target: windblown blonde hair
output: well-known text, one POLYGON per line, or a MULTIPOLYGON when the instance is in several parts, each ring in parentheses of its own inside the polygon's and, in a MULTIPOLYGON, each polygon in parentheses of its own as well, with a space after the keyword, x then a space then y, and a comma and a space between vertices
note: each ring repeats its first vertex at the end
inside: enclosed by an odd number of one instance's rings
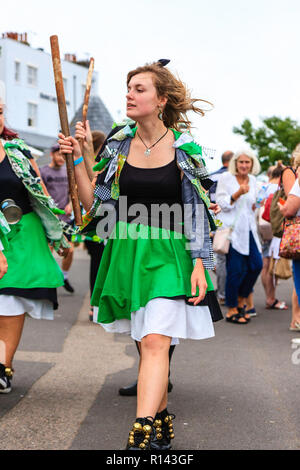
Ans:
POLYGON ((194 105, 198 101, 214 106, 210 102, 200 99, 195 99, 191 98, 190 93, 185 84, 180 79, 175 77, 169 70, 158 62, 150 64, 147 64, 129 72, 127 76, 127 87, 133 75, 134 76, 141 73, 148 73, 146 72, 152 73, 154 85, 156 89, 158 97, 167 97, 167 102, 162 115, 163 121, 166 127, 171 127, 177 130, 182 130, 182 128, 191 129, 191 122, 188 118, 186 113, 191 110, 204 117, 205 111, 201 108, 194 105))

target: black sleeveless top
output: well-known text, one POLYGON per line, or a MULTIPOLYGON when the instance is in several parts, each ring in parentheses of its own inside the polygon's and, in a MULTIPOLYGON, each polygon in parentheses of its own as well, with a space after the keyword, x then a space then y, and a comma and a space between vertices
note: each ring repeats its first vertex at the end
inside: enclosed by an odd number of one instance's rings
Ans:
POLYGON ((23 215, 32 212, 29 198, 28 193, 21 180, 16 175, 12 169, 9 161, 7 155, 6 155, 4 159, 0 164, 0 203, 6 199, 10 199, 14 200, 17 205, 22 209, 23 215))
POLYGON ((180 171, 177 166, 176 159, 161 167, 153 168, 139 168, 131 165, 126 161, 122 170, 119 181, 120 193, 120 197, 127 196, 127 205, 128 211, 124 210, 124 205, 121 206, 119 201, 119 220, 140 223, 163 228, 182 231, 183 212, 182 208, 181 181, 180 171))

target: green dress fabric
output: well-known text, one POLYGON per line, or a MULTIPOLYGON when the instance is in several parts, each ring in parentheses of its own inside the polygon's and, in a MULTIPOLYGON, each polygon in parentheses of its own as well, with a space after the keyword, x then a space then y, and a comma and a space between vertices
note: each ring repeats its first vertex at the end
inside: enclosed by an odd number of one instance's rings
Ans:
MULTIPOLYGON (((131 313, 137 311, 152 299, 160 297, 172 298, 180 296, 191 297, 191 276, 193 269, 193 262, 187 249, 187 241, 185 236, 169 230, 140 224, 128 223, 119 221, 111 235, 104 250, 91 301, 91 305, 99 308, 97 321, 100 323, 109 324, 121 319, 131 319, 131 313)), ((208 285, 207 292, 215 290, 208 272, 205 270, 206 280, 208 285)))
POLYGON ((63 275, 49 248, 43 227, 39 217, 34 212, 30 212, 22 217, 21 221, 15 225, 10 225, 11 231, 7 234, 8 242, 8 247, 3 252, 6 257, 8 264, 8 270, 4 277, 0 280, 0 289, 7 288, 33 289, 36 288, 55 288, 63 285, 64 282, 63 275))

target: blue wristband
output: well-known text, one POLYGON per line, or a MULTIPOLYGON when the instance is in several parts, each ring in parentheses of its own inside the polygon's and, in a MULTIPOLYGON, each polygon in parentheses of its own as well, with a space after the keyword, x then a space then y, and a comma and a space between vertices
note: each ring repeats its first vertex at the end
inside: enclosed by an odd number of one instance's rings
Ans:
POLYGON ((74 160, 74 166, 78 165, 79 164, 84 160, 83 157, 84 156, 79 157, 78 159, 74 160))

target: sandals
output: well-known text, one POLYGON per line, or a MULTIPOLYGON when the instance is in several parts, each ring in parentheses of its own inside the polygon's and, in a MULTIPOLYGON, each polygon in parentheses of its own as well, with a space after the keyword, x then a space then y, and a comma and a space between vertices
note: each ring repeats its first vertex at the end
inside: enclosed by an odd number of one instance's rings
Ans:
POLYGON ((225 318, 227 322, 238 324, 248 324, 250 320, 250 319, 245 318, 245 313, 243 309, 240 309, 241 311, 229 317, 226 316, 225 318), (240 319, 243 319, 247 321, 240 321, 240 319))
POLYGON ((272 305, 268 305, 267 304, 266 309, 283 310, 287 310, 288 308, 285 302, 284 301, 280 301, 277 299, 276 298, 272 305), (280 305, 276 307, 277 304, 279 304, 280 305))
POLYGON ((254 307, 250 309, 245 311, 246 314, 250 316, 248 317, 256 317, 257 315, 256 309, 254 307))
POLYGON ((290 327, 289 330, 292 331, 296 331, 300 332, 300 324, 299 322, 295 322, 295 327, 290 327))

